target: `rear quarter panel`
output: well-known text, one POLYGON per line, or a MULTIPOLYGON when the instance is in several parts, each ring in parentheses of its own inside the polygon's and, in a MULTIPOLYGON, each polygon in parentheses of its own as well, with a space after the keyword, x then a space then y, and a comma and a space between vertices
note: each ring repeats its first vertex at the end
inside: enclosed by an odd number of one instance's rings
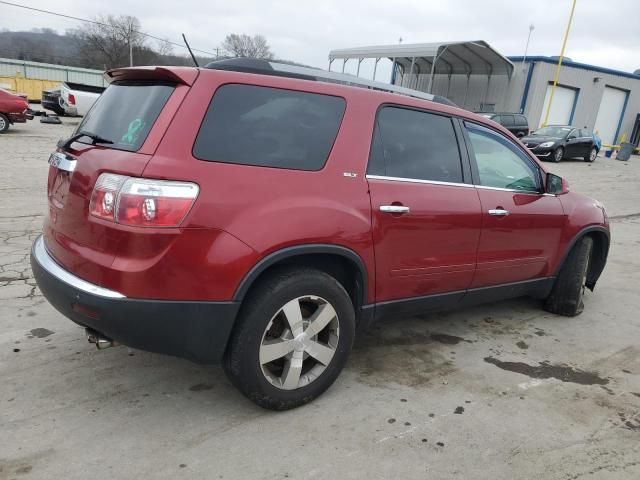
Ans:
MULTIPOLYGON (((200 186, 200 195, 183 226, 187 228, 200 228, 221 230, 240 240, 255 252, 254 264, 271 253, 290 246, 309 244, 331 244, 349 248, 361 258, 370 280, 366 296, 371 300, 375 297, 374 283, 375 273, 371 229, 371 209, 365 173, 377 101, 360 88, 340 89, 337 94, 335 87, 324 83, 268 76, 203 70, 168 129, 155 155, 143 173, 147 177, 196 181, 200 186), (243 83, 342 96, 347 104, 339 133, 324 168, 319 171, 302 171, 204 161, 193 157, 192 148, 204 115, 217 88, 225 83, 243 83)), ((237 287, 248 271, 244 261, 241 268, 226 273, 228 283, 237 287)), ((219 262, 234 261, 232 251, 226 260, 212 250, 210 258, 217 258, 219 262)), ((205 266, 214 274, 221 265, 214 262, 205 266)))

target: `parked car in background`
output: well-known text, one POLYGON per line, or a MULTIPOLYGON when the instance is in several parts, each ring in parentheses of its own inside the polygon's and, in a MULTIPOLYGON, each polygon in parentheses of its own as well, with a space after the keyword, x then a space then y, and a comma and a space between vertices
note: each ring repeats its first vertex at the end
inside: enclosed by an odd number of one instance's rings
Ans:
POLYGON ((528 121, 525 115, 516 113, 498 113, 478 112, 478 114, 482 116, 498 123, 506 128, 519 138, 528 135, 530 131, 528 121))
POLYGON ((599 149, 593 134, 589 130, 566 125, 550 125, 539 129, 524 137, 520 140, 539 158, 559 162, 565 158, 573 158, 580 157, 588 162, 592 162, 596 159, 599 149))
POLYGON ((600 136, 595 132, 593 132, 594 143, 597 150, 598 151, 601 149, 602 145, 602 140, 600 136))
POLYGON ((28 120, 33 118, 33 116, 30 112, 27 97, 24 95, 15 94, 0 88, 0 134, 4 133, 8 130, 10 125, 16 123, 24 123, 28 120))
POLYGON ((39 288, 55 308, 86 329, 90 340, 101 348, 117 343, 208 363, 221 362, 234 385, 261 407, 283 410, 310 402, 334 382, 347 361, 356 333, 376 320, 527 295, 543 300, 546 310, 571 317, 582 312, 584 287, 593 289, 605 265, 609 246, 609 222, 601 203, 570 191, 565 180, 546 171, 533 154, 500 125, 449 104, 437 96, 367 81, 358 88, 355 77, 266 61, 242 59, 214 62, 203 68, 175 67, 120 68, 107 73, 113 81, 70 138, 61 141, 49 160, 48 207, 42 234, 33 243, 30 262, 39 288))
POLYGON ((60 98, 59 102, 64 111, 65 115, 72 116, 84 116, 89 110, 104 90, 104 87, 91 86, 68 82, 65 82, 60 85, 60 98))
POLYGON ((61 104, 61 88, 57 86, 57 88, 45 90, 42 91, 41 101, 41 105, 43 109, 53 111, 57 115, 61 116, 65 114, 65 110, 61 104))

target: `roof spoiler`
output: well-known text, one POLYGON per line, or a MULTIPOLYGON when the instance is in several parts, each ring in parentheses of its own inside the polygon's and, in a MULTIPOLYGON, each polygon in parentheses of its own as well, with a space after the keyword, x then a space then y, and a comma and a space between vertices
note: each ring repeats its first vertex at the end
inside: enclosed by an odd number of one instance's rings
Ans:
POLYGON ((158 80, 172 82, 191 86, 195 81, 199 74, 199 70, 191 67, 171 67, 149 66, 138 67, 118 68, 106 71, 103 76, 108 83, 121 80, 158 80))

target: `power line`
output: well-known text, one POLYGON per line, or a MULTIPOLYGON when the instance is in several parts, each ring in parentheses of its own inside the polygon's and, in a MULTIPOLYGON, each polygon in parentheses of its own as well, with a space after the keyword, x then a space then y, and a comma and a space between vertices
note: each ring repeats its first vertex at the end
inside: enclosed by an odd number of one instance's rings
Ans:
MULTIPOLYGON (((94 24, 111 28, 115 28, 113 26, 99 21, 82 18, 37 8, 0 0, 0 4, 3 4, 38 12, 52 15, 68 19, 94 24)), ((140 31, 132 30, 132 32, 169 44, 183 48, 187 47, 183 44, 174 42, 140 31)), ((215 53, 192 48, 193 51, 206 54, 218 58, 215 53)))

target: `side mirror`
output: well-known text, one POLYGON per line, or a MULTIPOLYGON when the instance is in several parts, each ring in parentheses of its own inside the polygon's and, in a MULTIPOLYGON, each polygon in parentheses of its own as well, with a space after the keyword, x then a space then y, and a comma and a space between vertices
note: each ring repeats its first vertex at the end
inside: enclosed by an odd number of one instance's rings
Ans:
POLYGON ((559 176, 551 173, 547 173, 546 178, 546 193, 557 195, 565 194, 569 192, 569 188, 568 183, 566 180, 559 176))

